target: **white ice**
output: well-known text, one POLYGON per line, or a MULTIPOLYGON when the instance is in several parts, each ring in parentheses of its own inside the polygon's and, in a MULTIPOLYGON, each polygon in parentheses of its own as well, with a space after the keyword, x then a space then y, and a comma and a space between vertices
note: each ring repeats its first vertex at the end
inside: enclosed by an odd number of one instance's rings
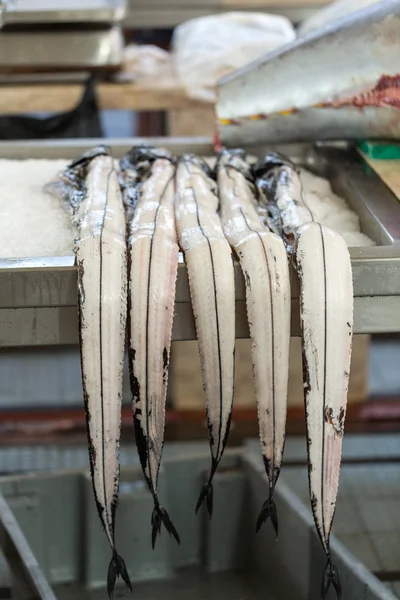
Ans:
POLYGON ((65 160, 39 160, 35 159, 21 160, 10 160, 2 159, 0 165, 0 258, 11 258, 44 257, 73 255, 74 233, 69 214, 58 200, 50 195, 43 192, 44 185, 56 177, 59 172, 65 168, 69 161, 65 160))

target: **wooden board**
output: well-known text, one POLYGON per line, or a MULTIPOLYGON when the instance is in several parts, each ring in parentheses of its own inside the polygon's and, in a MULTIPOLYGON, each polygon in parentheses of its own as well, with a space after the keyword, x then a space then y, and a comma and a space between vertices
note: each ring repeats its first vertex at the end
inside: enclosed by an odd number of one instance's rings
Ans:
POLYGON ((131 8, 125 19, 125 26, 134 29, 171 29, 188 20, 231 11, 265 12, 283 15, 295 23, 298 23, 314 14, 319 5, 305 7, 298 5, 286 7, 278 5, 270 6, 262 10, 260 6, 254 6, 248 3, 246 6, 232 5, 226 5, 219 8, 211 8, 206 5, 201 5, 194 7, 186 6, 181 8, 171 7, 168 4, 161 7, 140 7, 131 8))
POLYGON ((130 0, 124 26, 135 28, 172 28, 187 20, 232 11, 241 11, 262 12, 274 14, 282 14, 296 23, 310 16, 317 10, 329 4, 331 0, 202 0, 172 0, 166 4, 165 0, 130 0))
POLYGON ((361 153, 362 157, 381 178, 384 182, 400 201, 400 160, 380 160, 372 159, 363 153, 361 153))
POLYGON ((311 7, 317 9, 321 8, 331 3, 331 0, 281 0, 277 1, 267 0, 220 0, 220 5, 229 8, 237 10, 245 9, 250 6, 254 9, 260 9, 266 11, 273 8, 284 8, 297 7, 304 8, 311 7))
MULTIPOLYGON (((204 394, 201 380, 200 363, 198 355, 197 342, 173 343, 171 357, 170 390, 174 408, 178 410, 192 410, 199 409, 204 406, 204 394)), ((235 380, 235 407, 240 408, 255 408, 256 404, 252 375, 252 367, 250 351, 250 340, 236 340, 235 380)), ((365 402, 368 395, 368 375, 369 335, 354 336, 352 362, 349 388, 348 403, 353 404, 365 402)), ((298 407, 303 405, 303 382, 300 338, 292 338, 290 354, 289 391, 288 403, 289 407, 298 407)))
POLYGON ((214 106, 212 104, 201 107, 169 111, 168 116, 168 134, 173 137, 194 136, 206 136, 213 137, 216 129, 215 120, 216 122, 214 106))
MULTIPOLYGON (((264 11, 277 8, 284 9, 288 7, 312 7, 315 9, 321 8, 331 3, 332 0, 170 0, 168 3, 168 9, 198 9, 202 7, 206 7, 211 10, 215 10, 228 7, 234 7, 238 10, 246 10, 250 7, 253 8, 257 7, 264 11)), ((152 8, 165 9, 165 0, 131 0, 128 4, 128 11, 138 9, 152 8)))
MULTIPOLYGON (((185 94, 184 90, 176 84, 163 85, 132 83, 100 83, 97 88, 97 95, 100 109, 110 109, 144 111, 152 111, 175 110, 191 108, 199 108, 210 105, 203 102, 190 99, 185 94)), ((7 115, 31 112, 58 112, 71 110, 79 101, 83 92, 83 85, 76 83, 48 84, 22 84, 4 85, 0 87, 0 114, 7 115)))

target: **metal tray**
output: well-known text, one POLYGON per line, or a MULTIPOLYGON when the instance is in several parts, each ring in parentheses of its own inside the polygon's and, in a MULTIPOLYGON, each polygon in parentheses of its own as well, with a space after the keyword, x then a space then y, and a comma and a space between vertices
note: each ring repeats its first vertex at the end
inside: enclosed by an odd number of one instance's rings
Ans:
MULTIPOLYGON (((275 495, 278 508, 280 528, 278 543, 269 523, 255 536, 254 529, 255 520, 269 490, 258 446, 249 442, 246 448, 225 451, 223 464, 214 479, 214 513, 211 522, 203 511, 196 517, 194 510, 198 492, 209 467, 209 451, 206 444, 187 443, 166 444, 160 478, 160 493, 182 538, 180 547, 167 535, 162 535, 153 552, 150 540, 150 519, 153 503, 136 460, 130 468, 121 472, 120 501, 116 521, 116 537, 119 550, 126 560, 137 600, 164 597, 168 600, 182 600, 186 598, 222 600, 319 600, 321 579, 326 560, 314 527, 308 497, 304 505, 282 473, 275 495)), ((76 471, 8 477, 0 480, 0 544, 13 576, 13 597, 54 600, 50 584, 57 598, 104 598, 104 588, 110 551, 95 509, 89 473, 76 471)), ((394 600, 395 596, 333 535, 331 541, 332 558, 339 570, 346 600, 394 600)))
POLYGON ((100 30, 95 30, 30 32, 10 32, 2 31, 0 35, 0 70, 25 70, 61 68, 74 69, 107 67, 118 67, 121 63, 124 44, 122 33, 119 27, 116 26, 100 30))
MULTIPOLYGON (((359 159, 345 150, 329 150, 302 144, 279 148, 310 168, 329 176, 335 191, 344 196, 360 217, 363 231, 377 242, 377 247, 350 248, 353 271, 355 303, 355 333, 400 332, 400 206, 397 200, 376 175, 364 169, 359 159)), ((73 257, 61 257, 0 260, 0 347, 77 344, 76 273, 73 257)), ((0 158, 72 158, 101 140, 0 143, 0 158)), ((196 339, 195 325, 191 306, 185 266, 181 258, 178 274, 173 339, 177 341, 196 339)), ((191 151, 207 157, 214 153, 209 138, 156 138, 131 140, 109 140, 115 156, 120 157, 134 143, 150 143, 167 147, 177 154, 191 151)), ((249 337, 245 306, 245 287, 240 267, 236 264, 236 338, 249 337)), ((297 278, 292 271, 292 335, 299 336, 299 291, 297 278)), ((258 152, 261 157, 265 149, 259 148, 258 152)))
POLYGON ((14 0, 7 9, 4 16, 4 25, 11 25, 51 24, 78 23, 115 23, 119 22, 124 18, 126 11, 126 0, 63 0, 55 2, 52 0, 14 0))

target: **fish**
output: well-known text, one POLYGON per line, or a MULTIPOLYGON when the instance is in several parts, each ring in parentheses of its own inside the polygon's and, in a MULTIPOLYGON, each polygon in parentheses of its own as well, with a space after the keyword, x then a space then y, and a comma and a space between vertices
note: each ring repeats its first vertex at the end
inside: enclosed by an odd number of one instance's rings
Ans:
POLYGON ((332 584, 339 599, 343 593, 338 571, 332 561, 330 546, 330 534, 333 522, 338 490, 350 368, 353 330, 353 285, 351 261, 347 246, 342 236, 316 221, 304 198, 297 168, 282 156, 271 154, 254 168, 261 205, 277 204, 281 217, 280 222, 275 223, 276 228, 281 230, 290 259, 298 274, 300 285, 300 315, 303 361, 303 379, 306 422, 309 486, 312 512, 318 535, 327 558, 321 586, 321 596, 325 599, 332 584))
POLYGON ((171 155, 166 150, 149 147, 133 147, 122 160, 120 180, 127 214, 128 242, 128 324, 130 381, 135 435, 141 466, 154 502, 154 507, 151 518, 152 531, 151 536, 153 550, 163 523, 168 533, 180 544, 180 537, 167 511, 160 502, 157 488, 164 443, 166 399, 179 251, 175 226, 174 205, 175 192, 174 188, 175 166, 171 155))
POLYGON ((341 19, 345 16, 381 0, 358 0, 356 4, 347 2, 349 0, 335 0, 335 1, 317 10, 299 24, 297 31, 298 35, 303 35, 313 30, 321 28, 334 21, 341 19))
POLYGON ((231 421, 234 392, 235 316, 235 300, 234 267, 231 248, 224 235, 218 211, 219 201, 213 171, 202 158, 186 153, 178 159, 176 177, 176 195, 175 214, 179 245, 183 251, 187 269, 190 293, 197 334, 203 385, 206 401, 206 415, 211 455, 211 466, 208 478, 201 490, 195 509, 197 513, 205 500, 210 519, 213 512, 213 479, 222 458, 228 439, 231 421))
POLYGON ((124 560, 117 552, 115 538, 115 519, 119 496, 119 454, 123 373, 126 328, 127 276, 127 257, 125 237, 125 213, 117 174, 110 151, 106 146, 99 146, 75 159, 57 179, 46 186, 46 191, 60 198, 66 203, 76 230, 75 249, 78 285, 78 309, 81 364, 91 476, 95 500, 100 519, 112 551, 112 557, 108 568, 107 583, 108 594, 112 599, 117 576, 121 577, 128 588, 132 589, 128 572, 124 560))
POLYGON ((269 484, 269 496, 262 506, 257 522, 256 531, 269 517, 278 538, 278 518, 276 505, 273 498, 274 491, 280 472, 285 442, 289 370, 290 326, 291 309, 289 269, 285 247, 281 237, 272 232, 263 224, 257 211, 257 201, 253 174, 242 150, 223 150, 219 155, 216 168, 219 190, 221 219, 225 235, 239 260, 245 281, 247 313, 252 347, 253 378, 256 392, 261 449, 269 484))
POLYGON ((398 64, 398 50, 400 42, 400 5, 398 0, 382 0, 347 15, 303 36, 249 64, 220 80, 218 84, 217 123, 217 138, 219 143, 227 146, 329 140, 400 139, 400 72, 398 64))

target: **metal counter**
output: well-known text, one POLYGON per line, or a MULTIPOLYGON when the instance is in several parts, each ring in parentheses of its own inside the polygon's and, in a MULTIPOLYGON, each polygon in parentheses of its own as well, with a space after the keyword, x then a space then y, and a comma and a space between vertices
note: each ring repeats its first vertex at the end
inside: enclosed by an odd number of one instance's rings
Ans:
POLYGON ((82 69, 108 67, 116 67, 121 64, 124 44, 122 32, 119 27, 116 26, 98 30, 45 31, 13 32, 2 31, 0 37, 0 71, 25 70, 44 69, 48 71, 52 69, 82 69))
POLYGON ((48 23, 118 23, 124 18, 126 10, 126 0, 64 0, 57 2, 53 0, 14 0, 7 8, 4 18, 5 25, 27 25, 38 24, 42 25, 48 23))
MULTIPOLYGON (((318 149, 305 145, 296 145, 280 149, 308 167, 329 177, 335 191, 344 197, 359 215, 363 231, 378 243, 376 247, 350 248, 353 270, 355 305, 355 333, 400 332, 400 206, 398 201, 375 174, 365 169, 357 157, 346 151, 318 149)), ((0 260, 0 347, 68 344, 77 344, 76 275, 73 257, 61 257, 0 260)), ((72 143, 66 141, 52 142, 0 143, 0 158, 71 158, 99 142, 99 139, 72 143)), ((196 340, 196 335, 185 266, 181 257, 178 274, 173 340, 196 340)), ((213 153, 210 140, 206 138, 152 138, 126 141, 110 140, 115 157, 119 157, 134 143, 150 143, 167 147, 176 153, 192 151, 206 156, 213 153)), ((240 267, 236 263, 236 338, 249 337, 245 305, 245 289, 240 267)), ((296 275, 292 271, 292 335, 299 336, 299 289, 296 275)), ((256 151, 261 156, 264 150, 260 148, 256 151)))
POLYGON ((30 72, 40 70, 98 68, 106 67, 115 68, 121 64, 124 44, 123 35, 118 25, 123 19, 126 9, 126 0, 64 0, 57 2, 50 0, 13 0, 7 7, 3 15, 3 28, 0 38, 0 70, 5 71, 30 72))

